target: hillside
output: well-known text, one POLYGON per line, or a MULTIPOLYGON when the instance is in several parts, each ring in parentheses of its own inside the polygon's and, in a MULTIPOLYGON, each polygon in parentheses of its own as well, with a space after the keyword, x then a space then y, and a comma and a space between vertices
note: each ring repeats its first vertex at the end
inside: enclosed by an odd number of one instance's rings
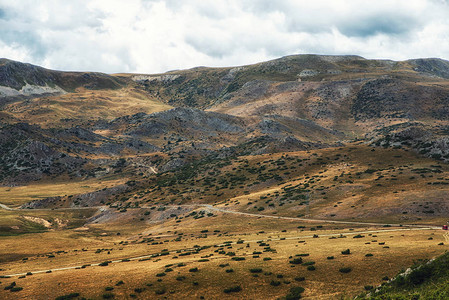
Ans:
POLYGON ((7 247, 0 250, 0 298, 15 295, 19 299, 64 296, 68 299, 93 298, 218 298, 222 297, 255 299, 262 294, 268 299, 327 298, 353 297, 364 291, 364 286, 377 286, 417 260, 434 258, 446 250, 445 239, 438 228, 447 222, 449 183, 449 113, 449 62, 433 58, 402 61, 370 60, 355 56, 293 55, 266 62, 231 68, 196 68, 159 74, 113 74, 56 71, 5 59, 0 59, 0 241, 7 247), (50 296, 41 294, 39 285, 45 285, 50 296), (64 289, 56 288, 56 283, 64 283, 64 289))

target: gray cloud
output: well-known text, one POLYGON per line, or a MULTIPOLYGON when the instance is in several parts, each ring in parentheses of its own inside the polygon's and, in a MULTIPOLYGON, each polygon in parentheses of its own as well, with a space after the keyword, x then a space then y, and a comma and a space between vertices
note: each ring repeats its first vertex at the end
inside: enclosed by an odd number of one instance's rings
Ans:
POLYGON ((215 1, 193 0, 127 0, 102 0, 40 1, 26 0, 16 1, 0 0, 0 56, 38 64, 50 68, 66 70, 90 70, 108 72, 131 72, 152 73, 201 65, 214 66, 225 66, 247 64, 298 53, 339 54, 354 54, 372 58, 405 59, 419 57, 434 57, 449 58, 449 10, 448 1, 442 0, 387 0, 369 1, 353 0, 315 1, 297 0, 219 0, 215 1))

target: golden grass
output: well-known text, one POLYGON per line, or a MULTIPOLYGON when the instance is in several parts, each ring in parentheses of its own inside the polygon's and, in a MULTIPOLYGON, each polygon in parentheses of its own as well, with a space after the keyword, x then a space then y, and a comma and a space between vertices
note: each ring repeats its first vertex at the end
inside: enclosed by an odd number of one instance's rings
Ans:
POLYGON ((14 103, 6 107, 5 111, 13 113, 16 118, 24 120, 32 124, 38 124, 43 127, 48 127, 65 126, 72 123, 62 120, 65 119, 76 119, 76 122, 98 120, 98 119, 109 120, 122 116, 135 114, 140 112, 151 113, 167 110, 173 107, 149 97, 145 92, 129 87, 116 90, 91 90, 79 89, 74 93, 70 93, 62 95, 32 99, 31 101, 14 103))
POLYGON ((103 188, 115 186, 126 182, 126 179, 121 178, 119 179, 91 179, 83 181, 51 181, 32 183, 26 186, 8 187, 0 187, 0 203, 13 207, 19 206, 30 201, 42 199, 50 197, 69 195, 92 192, 103 188))
MULTIPOLYGON (((381 283, 384 276, 394 276, 398 271, 411 265, 414 260, 433 257, 442 253, 446 248, 437 244, 444 240, 439 230, 408 230, 388 232, 378 228, 347 228, 325 225, 322 230, 310 231, 310 223, 304 231, 296 228, 299 222, 222 215, 214 217, 188 221, 177 231, 184 233, 184 238, 178 242, 174 241, 176 222, 170 221, 165 224, 123 230, 121 237, 110 233, 106 236, 100 234, 105 230, 112 230, 108 225, 96 225, 83 232, 69 230, 14 237, 1 237, 2 245, 14 252, 28 254, 26 262, 19 259, 0 264, 0 268, 5 269, 0 274, 7 274, 94 263, 158 253, 164 249, 171 251, 190 248, 195 245, 204 246, 219 245, 226 241, 233 241, 231 245, 222 248, 226 251, 232 251, 247 260, 238 262, 225 255, 214 252, 218 247, 212 247, 188 256, 180 256, 172 251, 169 255, 156 257, 146 261, 132 261, 115 263, 105 267, 98 266, 32 275, 22 279, 13 278, 1 279, 0 287, 14 281, 25 290, 12 294, 19 299, 50 299, 72 292, 78 292, 85 297, 99 299, 108 285, 114 287, 113 293, 119 298, 129 298, 136 288, 145 288, 139 297, 157 299, 167 296, 171 299, 184 299, 202 296, 215 299, 224 297, 239 299, 275 299, 288 293, 291 286, 302 286, 306 288, 304 295, 311 299, 337 299, 344 295, 351 296, 363 291, 363 285, 376 285, 381 283), (308 252, 303 261, 315 261, 316 271, 308 271, 306 266, 289 264, 289 257, 308 252), (149 234, 164 244, 150 245, 139 241, 149 234), (241 285, 243 291, 228 295, 222 290, 234 285, 241 285), (263 252, 264 247, 257 244, 259 240, 269 244, 276 252, 263 252), (156 278, 156 274, 164 272, 168 264, 175 264, 172 272, 165 272, 166 276, 156 278), (368 230, 380 231, 375 233, 365 233, 363 238, 353 238, 355 233, 368 230), (262 268, 263 272, 254 277, 249 268, 262 268), (337 271, 342 267, 352 267, 352 272, 344 274, 337 271), (348 237, 331 239, 327 235, 340 233, 348 237), (203 229, 209 229, 208 238, 199 238, 203 229), (165 295, 157 296, 155 291, 163 287, 166 291, 165 295), (260 258, 253 258, 253 251, 261 251, 260 258), (272 280, 282 282, 276 287, 269 285, 272 280), (341 251, 350 248, 351 255, 342 255, 341 251), (187 270, 197 266, 200 272, 192 273, 187 270), (303 282, 298 282, 293 279, 302 276, 307 279, 303 282), (114 286, 120 279, 126 283, 120 286, 114 286), (209 261, 199 262, 203 256, 208 256, 209 261), (187 278, 177 282, 176 277, 181 275, 187 278), (95 249, 110 249, 102 252, 95 254, 95 249), (218 264, 230 263, 228 267, 220 268, 218 264), (54 253, 55 258, 49 258, 44 254, 54 253), (214 228, 221 228, 220 233, 213 233, 214 228), (224 271, 230 268, 234 269, 233 274, 224 271), (270 261, 263 261, 263 257, 271 257, 270 261), (185 263, 184 268, 176 265, 181 262, 185 263), (245 241, 241 244, 234 244, 240 239, 245 241), (334 256, 335 260, 328 260, 327 256, 334 256), (118 244, 125 239, 129 244, 118 244), (373 257, 364 257, 368 253, 372 253, 373 257), (138 232, 146 232, 141 237, 138 232), (316 233, 319 238, 311 238, 316 233), (57 255, 56 251, 66 251, 57 255), (281 273, 284 278, 276 278, 281 273), (273 273, 265 276, 266 271, 273 273)), ((1 288, 0 298, 13 295, 1 288)))

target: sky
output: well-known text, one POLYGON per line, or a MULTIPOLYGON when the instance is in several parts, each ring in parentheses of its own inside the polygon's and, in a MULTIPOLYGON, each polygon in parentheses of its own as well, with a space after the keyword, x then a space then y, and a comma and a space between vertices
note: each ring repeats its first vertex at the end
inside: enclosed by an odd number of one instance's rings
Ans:
POLYGON ((268 60, 288 55, 297 54, 358 55, 369 58, 401 60, 424 57, 437 57, 449 60, 449 0, 443 0, 259 0, 56 0, 0 0, 0 57, 36 64, 50 69, 80 71, 152 73, 203 66, 215 67, 244 65, 268 60))

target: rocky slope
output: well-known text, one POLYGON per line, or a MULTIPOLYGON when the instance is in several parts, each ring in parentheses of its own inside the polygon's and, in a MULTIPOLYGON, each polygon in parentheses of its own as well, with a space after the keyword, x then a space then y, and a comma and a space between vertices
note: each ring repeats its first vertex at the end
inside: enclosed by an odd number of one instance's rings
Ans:
POLYGON ((170 170, 207 155, 256 154, 319 148, 337 145, 355 139, 363 140, 374 145, 389 147, 410 147, 424 155, 443 160, 448 160, 447 139, 449 92, 449 62, 438 59, 421 59, 398 62, 387 60, 369 60, 356 56, 294 55, 263 63, 233 68, 197 68, 154 75, 138 74, 109 75, 98 73, 79 73, 54 71, 5 59, 0 59, 0 142, 2 177, 3 184, 15 184, 50 176, 102 176, 116 172, 118 168, 131 174, 152 174, 147 169, 170 170))

